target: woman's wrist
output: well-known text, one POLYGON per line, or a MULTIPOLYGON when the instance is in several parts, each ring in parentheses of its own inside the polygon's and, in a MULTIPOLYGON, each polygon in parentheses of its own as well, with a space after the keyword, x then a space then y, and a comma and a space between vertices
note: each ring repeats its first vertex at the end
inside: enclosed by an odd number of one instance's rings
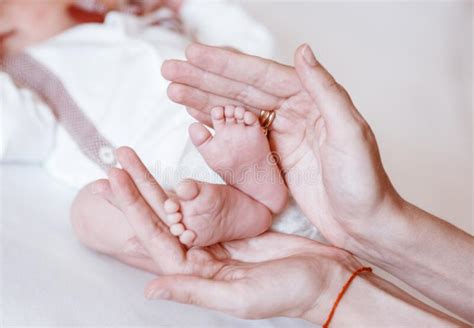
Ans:
MULTIPOLYGON (((331 257, 331 264, 328 266, 323 274, 326 277, 325 282, 325 286, 319 295, 315 295, 315 300, 311 308, 302 315, 301 318, 319 325, 322 325, 327 319, 341 290, 341 289, 351 276, 352 274, 363 266, 352 254, 340 249, 335 248, 331 250, 331 254, 324 254, 331 257)), ((314 275, 322 276, 321 272, 314 272, 314 275)), ((314 254, 315 257, 321 256, 319 252, 314 254)))
MULTIPOLYGON (((466 326, 462 323, 432 308, 417 300, 395 286, 372 273, 363 272, 357 275, 343 295, 335 310, 330 327, 351 326, 428 326, 459 327, 466 326)), ((319 325, 324 325, 337 297, 325 307, 318 303, 301 318, 319 325), (323 316, 323 312, 328 313, 323 316)), ((348 277, 340 280, 340 285, 336 288, 337 284, 333 286, 333 290, 327 293, 331 295, 339 294, 348 277)))
POLYGON ((470 303, 474 289, 472 285, 472 272, 469 264, 474 258, 474 239, 468 234, 445 221, 424 211, 412 204, 401 199, 386 207, 374 218, 359 226, 352 236, 354 241, 349 249, 354 254, 385 270, 416 289, 429 298, 444 306, 449 310, 472 322, 474 317, 470 303), (449 295, 457 295, 455 298, 449 295))
POLYGON ((397 195, 392 196, 387 196, 383 203, 379 207, 378 211, 373 215, 362 220, 356 220, 346 227, 350 236, 344 248, 359 257, 371 263, 383 268, 397 264, 400 260, 400 255, 406 257, 406 248, 403 246, 413 241, 413 226, 416 225, 416 219, 411 218, 407 212, 410 206, 407 202, 397 195))

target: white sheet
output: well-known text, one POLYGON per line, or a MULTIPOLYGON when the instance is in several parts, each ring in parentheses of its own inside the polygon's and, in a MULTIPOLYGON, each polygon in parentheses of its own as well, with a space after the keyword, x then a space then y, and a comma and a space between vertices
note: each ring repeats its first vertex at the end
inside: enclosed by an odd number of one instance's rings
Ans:
POLYGON ((290 327, 310 327, 306 322, 282 318, 269 320, 251 321, 240 320, 226 315, 190 306, 161 301, 147 301, 143 295, 144 286, 152 279, 152 275, 126 266, 105 256, 94 253, 84 248, 76 241, 70 226, 68 217, 69 207, 75 192, 57 183, 47 175, 42 168, 33 166, 10 165, 0 167, 2 176, 1 187, 2 259, 2 302, 0 309, 3 318, 0 322, 2 327, 15 326, 134 326, 173 327, 290 327))

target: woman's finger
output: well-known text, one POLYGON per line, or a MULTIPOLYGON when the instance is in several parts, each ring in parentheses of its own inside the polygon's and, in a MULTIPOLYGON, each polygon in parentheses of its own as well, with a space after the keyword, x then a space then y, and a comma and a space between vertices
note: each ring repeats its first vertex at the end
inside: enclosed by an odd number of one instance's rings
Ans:
POLYGON ((214 73, 203 70, 185 61, 173 60, 168 60, 162 67, 162 74, 165 78, 174 82, 191 86, 203 91, 229 98, 249 106, 267 110, 271 110, 278 106, 281 101, 280 98, 267 93, 247 83, 232 80, 214 73))
POLYGON ((300 81, 292 68, 267 59, 244 54, 226 49, 198 44, 191 44, 186 51, 186 57, 190 63, 206 71, 237 81, 250 85, 267 93, 275 96, 285 98, 299 92, 300 88, 300 81))
POLYGON ((161 187, 160 185, 145 166, 133 149, 126 147, 120 147, 115 151, 117 158, 123 169, 127 171, 141 195, 157 215, 162 218, 167 215, 163 207, 163 203, 168 197, 165 191, 161 187))
POLYGON ((238 314, 238 312, 243 310, 245 300, 247 295, 242 295, 244 289, 240 288, 236 288, 235 282, 229 281, 212 280, 195 276, 183 275, 170 275, 160 277, 150 283, 146 289, 145 294, 148 299, 155 299, 168 300, 180 303, 195 305, 232 314, 238 314))
MULTIPOLYGON (((238 101, 237 100, 224 97, 200 90, 191 86, 172 82, 168 88, 168 95, 171 100, 190 108, 193 108, 202 112, 207 115, 210 115, 211 110, 215 107, 229 105, 242 106, 258 115, 261 110, 238 101)), ((201 121, 203 123, 207 123, 201 121)))
POLYGON ((139 191, 130 177, 124 170, 112 168, 109 172, 109 179, 112 190, 115 195, 120 208, 127 219, 130 225, 145 248, 163 273, 181 273, 185 262, 185 253, 183 247, 179 244, 178 240, 171 235, 167 227, 158 217, 152 209, 143 198, 139 191))
POLYGON ((343 87, 338 84, 332 76, 316 59, 310 47, 305 44, 298 48, 295 55, 295 67, 302 85, 311 96, 325 120, 329 133, 333 130, 342 133, 358 123, 360 118, 348 94, 343 87))

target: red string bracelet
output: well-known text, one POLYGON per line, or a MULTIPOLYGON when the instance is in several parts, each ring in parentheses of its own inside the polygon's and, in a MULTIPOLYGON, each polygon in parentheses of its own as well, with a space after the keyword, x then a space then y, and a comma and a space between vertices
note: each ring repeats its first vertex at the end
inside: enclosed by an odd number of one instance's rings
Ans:
POLYGON ((353 272, 339 293, 327 319, 323 325, 323 328, 328 328, 331 321, 335 313, 335 311, 339 303, 352 282, 356 276, 363 272, 372 272, 372 268, 370 267, 362 267, 353 272))

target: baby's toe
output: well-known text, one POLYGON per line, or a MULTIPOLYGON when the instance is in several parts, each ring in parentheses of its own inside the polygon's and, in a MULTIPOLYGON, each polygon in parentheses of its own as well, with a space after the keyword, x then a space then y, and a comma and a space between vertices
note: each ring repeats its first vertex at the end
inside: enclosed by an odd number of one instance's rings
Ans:
POLYGON ((176 193, 179 198, 183 200, 188 201, 192 200, 197 197, 200 191, 199 186, 195 181, 191 180, 184 180, 178 185, 176 189, 176 193))
POLYGON ((237 123, 243 123, 244 116, 245 112, 245 110, 244 108, 239 106, 240 107, 236 107, 234 115, 237 121, 237 123))
POLYGON ((191 246, 196 237, 196 235, 193 231, 189 230, 185 230, 180 236, 179 239, 182 244, 189 246, 191 246))
POLYGON ((166 213, 171 214, 177 213, 179 209, 179 205, 175 200, 171 199, 167 199, 164 203, 164 209, 166 213))
POLYGON ((246 125, 253 125, 257 124, 258 120, 257 116, 253 113, 249 111, 245 111, 244 116, 244 121, 246 125))
POLYGON ((189 127, 188 132, 192 142, 196 147, 200 147, 206 144, 206 142, 207 142, 212 139, 212 135, 206 127, 199 123, 194 123, 189 127))
POLYGON ((183 218, 181 213, 177 212, 178 213, 169 214, 166 216, 165 221, 168 225, 169 226, 179 223, 183 218))
POLYGON ((231 105, 227 105, 226 107, 225 105, 224 115, 225 113, 225 119, 226 123, 235 123, 235 115, 234 117, 235 111, 235 106, 231 105))
POLYGON ((216 107, 211 110, 211 116, 214 128, 217 129, 225 123, 224 108, 222 107, 216 107))
POLYGON ((178 223, 170 226, 170 231, 172 235, 176 236, 180 236, 185 230, 184 224, 178 223))

